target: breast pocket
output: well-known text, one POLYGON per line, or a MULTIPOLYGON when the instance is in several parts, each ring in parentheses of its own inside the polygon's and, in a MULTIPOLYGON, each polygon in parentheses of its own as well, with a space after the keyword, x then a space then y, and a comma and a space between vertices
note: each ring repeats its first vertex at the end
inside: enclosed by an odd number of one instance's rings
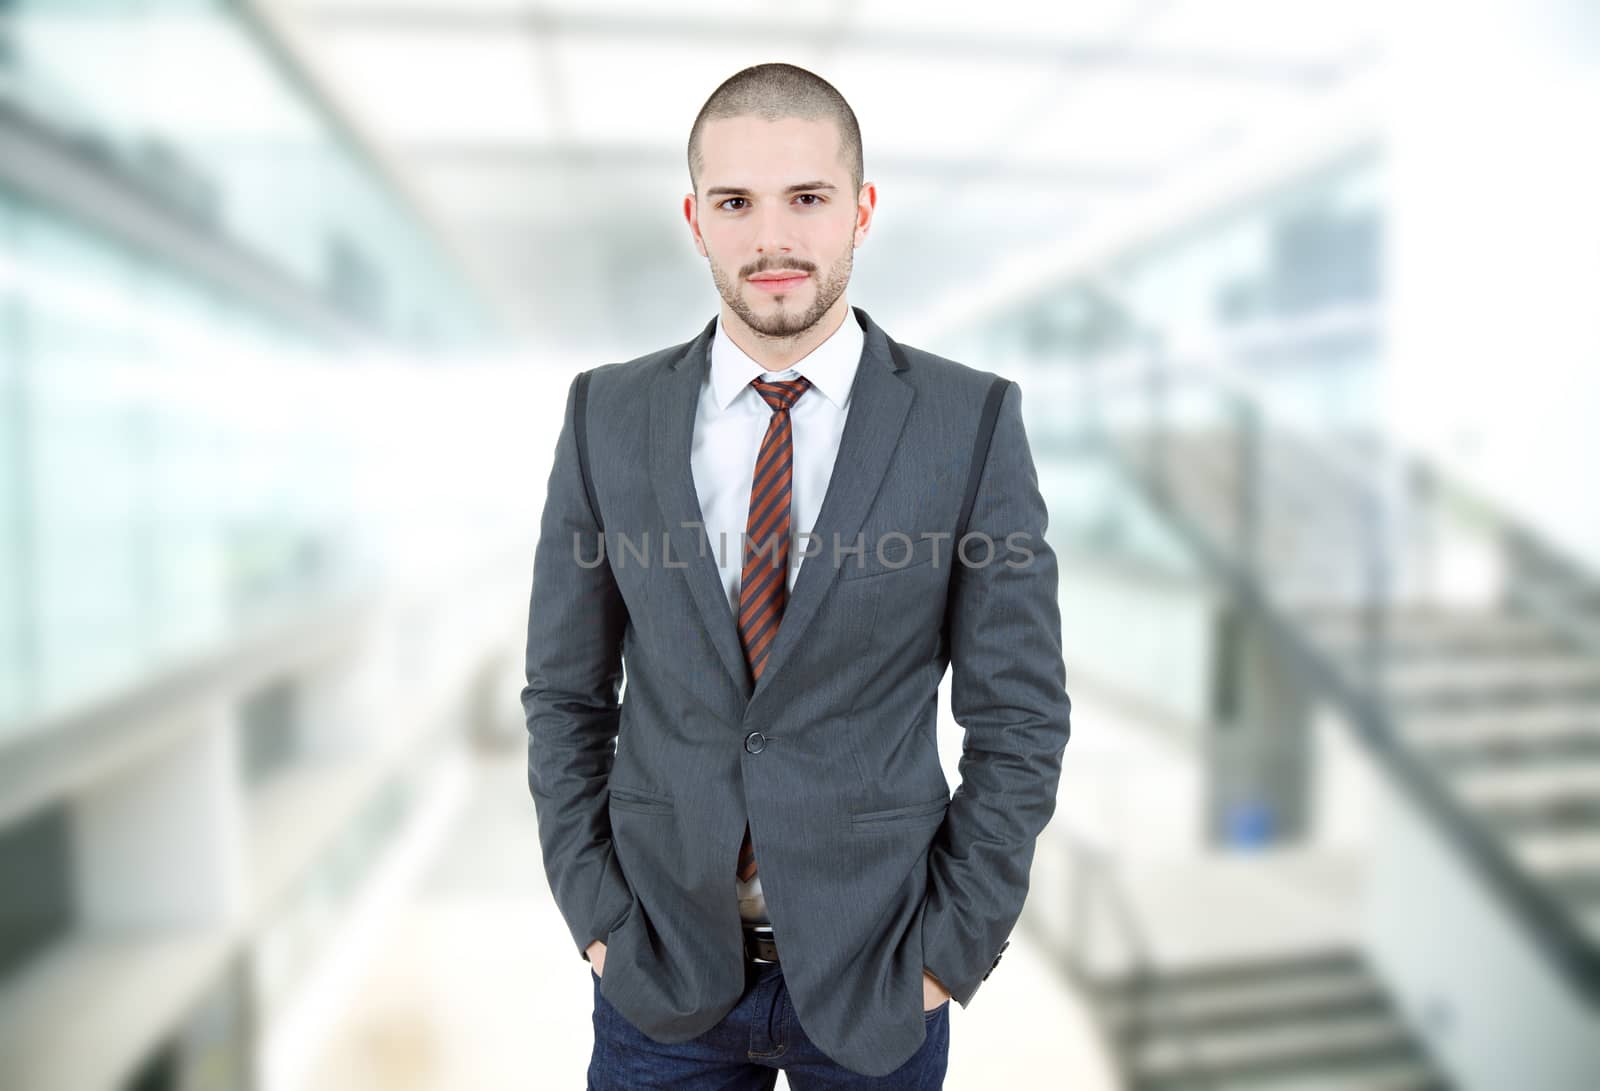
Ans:
POLYGON ((936 562, 942 567, 947 561, 940 548, 948 549, 949 540, 912 536, 908 539, 892 535, 876 538, 869 535, 865 539, 864 553, 860 557, 841 552, 839 563, 841 580, 864 579, 917 569, 936 562))
POLYGON ((620 785, 611 785, 608 791, 611 809, 658 815, 671 815, 674 810, 673 800, 669 797, 655 793, 620 785))

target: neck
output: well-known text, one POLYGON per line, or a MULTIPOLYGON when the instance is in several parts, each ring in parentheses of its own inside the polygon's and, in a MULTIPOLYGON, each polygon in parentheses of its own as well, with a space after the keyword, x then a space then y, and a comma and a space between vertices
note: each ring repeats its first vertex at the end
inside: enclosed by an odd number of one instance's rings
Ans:
POLYGON ((731 310, 725 302, 720 307, 721 330, 742 350, 767 371, 779 371, 791 367, 834 334, 851 314, 846 296, 842 294, 812 327, 791 335, 776 337, 760 333, 749 326, 731 310))

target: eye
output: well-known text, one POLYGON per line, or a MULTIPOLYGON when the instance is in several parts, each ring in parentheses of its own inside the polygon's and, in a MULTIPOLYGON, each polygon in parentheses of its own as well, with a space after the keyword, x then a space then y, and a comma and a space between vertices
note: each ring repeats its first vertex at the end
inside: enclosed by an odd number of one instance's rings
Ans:
POLYGON ((825 200, 819 194, 802 194, 797 196, 797 200, 800 199, 809 198, 818 203, 821 203, 825 200))
POLYGON ((717 208, 724 208, 730 201, 743 201, 747 199, 740 197, 731 197, 717 203, 717 208))

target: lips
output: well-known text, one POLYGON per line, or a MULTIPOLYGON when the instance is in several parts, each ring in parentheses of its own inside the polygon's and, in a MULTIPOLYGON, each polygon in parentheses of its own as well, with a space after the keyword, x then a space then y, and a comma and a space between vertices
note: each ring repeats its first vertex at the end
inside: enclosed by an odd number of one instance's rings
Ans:
POLYGON ((753 285, 765 291, 774 292, 788 290, 808 279, 808 274, 798 272, 790 273, 786 272, 777 274, 762 274, 749 278, 753 285))

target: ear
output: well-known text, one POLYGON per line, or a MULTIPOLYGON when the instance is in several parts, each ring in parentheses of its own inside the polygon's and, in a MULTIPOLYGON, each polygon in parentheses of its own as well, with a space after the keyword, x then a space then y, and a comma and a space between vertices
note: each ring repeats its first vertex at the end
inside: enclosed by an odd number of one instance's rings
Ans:
POLYGON ((869 181, 863 183, 858 192, 857 215, 854 236, 854 245, 858 247, 865 241, 875 212, 876 198, 876 188, 874 183, 869 181))
POLYGON ((684 197, 683 212, 690 229, 693 242, 699 254, 709 260, 709 256, 700 233, 698 222, 697 200, 695 194, 691 192, 684 197))

